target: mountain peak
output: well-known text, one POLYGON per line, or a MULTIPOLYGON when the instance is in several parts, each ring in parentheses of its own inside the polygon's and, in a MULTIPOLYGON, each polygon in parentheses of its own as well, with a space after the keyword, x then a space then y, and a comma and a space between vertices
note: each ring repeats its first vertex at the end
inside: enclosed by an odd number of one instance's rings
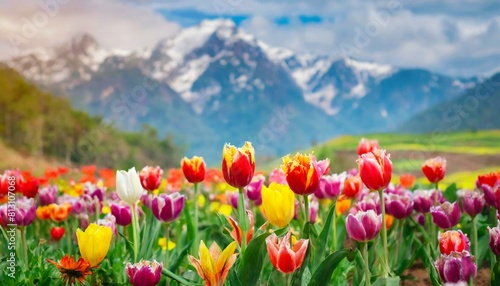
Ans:
POLYGON ((99 45, 96 39, 91 35, 87 33, 83 33, 78 35, 77 35, 72 38, 67 42, 55 48, 58 54, 63 54, 70 53, 76 55, 83 54, 87 55, 92 52, 99 49, 99 45))

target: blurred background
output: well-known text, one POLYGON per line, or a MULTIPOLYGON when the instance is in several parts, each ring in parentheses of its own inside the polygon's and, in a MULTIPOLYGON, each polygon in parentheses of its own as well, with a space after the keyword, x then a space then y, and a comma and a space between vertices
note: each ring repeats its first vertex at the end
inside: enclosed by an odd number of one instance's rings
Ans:
POLYGON ((43 169, 50 166, 79 166, 91 164, 109 168, 151 165, 178 167, 181 156, 202 155, 209 166, 219 166, 223 143, 241 144, 251 140, 256 151, 258 169, 268 170, 279 166, 281 156, 298 151, 314 151, 318 158, 331 158, 333 172, 356 166, 356 146, 361 138, 377 139, 391 154, 396 173, 408 172, 418 174, 424 159, 437 155, 446 156, 451 181, 496 169, 500 167, 500 3, 493 1, 462 0, 324 1, 215 0, 153 1, 0 0, 0 168, 43 169))

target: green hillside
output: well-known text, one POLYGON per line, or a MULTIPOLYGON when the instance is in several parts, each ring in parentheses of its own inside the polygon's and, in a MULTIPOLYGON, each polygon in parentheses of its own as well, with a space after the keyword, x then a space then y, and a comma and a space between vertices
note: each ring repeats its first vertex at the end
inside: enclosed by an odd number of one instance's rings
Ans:
MULTIPOLYGON (((181 150, 173 144, 170 137, 160 140, 156 130, 145 125, 140 133, 124 133, 115 128, 114 123, 105 121, 99 117, 91 116, 86 113, 74 110, 67 100, 52 95, 39 89, 27 81, 15 71, 0 65, 0 139, 9 147, 15 150, 24 156, 36 158, 51 158, 69 165, 75 165, 96 164, 103 167, 119 167, 140 166, 146 164, 152 164, 166 166, 177 166, 180 159, 181 150)), ((2 166, 14 168, 18 167, 15 162, 7 162, 3 161, 2 166)))

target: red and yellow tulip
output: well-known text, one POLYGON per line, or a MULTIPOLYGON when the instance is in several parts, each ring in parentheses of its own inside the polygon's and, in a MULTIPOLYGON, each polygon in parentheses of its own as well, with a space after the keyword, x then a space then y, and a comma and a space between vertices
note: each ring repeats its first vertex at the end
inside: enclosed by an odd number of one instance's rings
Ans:
POLYGON ((231 243, 222 251, 216 242, 213 242, 209 250, 203 241, 201 241, 199 249, 199 260, 190 255, 188 257, 189 261, 196 269, 199 275, 205 282, 205 286, 223 286, 230 269, 235 262, 238 254, 234 253, 238 243, 235 241, 231 243))

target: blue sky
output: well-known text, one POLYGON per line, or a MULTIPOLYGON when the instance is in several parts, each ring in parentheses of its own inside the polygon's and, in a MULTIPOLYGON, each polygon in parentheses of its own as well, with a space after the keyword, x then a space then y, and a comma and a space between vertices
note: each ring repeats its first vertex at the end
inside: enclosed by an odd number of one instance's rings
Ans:
MULTIPOLYGON (((347 54, 356 58, 405 67, 419 67, 447 74, 464 76, 487 75, 500 70, 500 1, 496 0, 387 0, 376 1, 360 0, 339 1, 321 0, 209 0, 156 1, 152 0, 87 0, 83 1, 71 1, 61 6, 54 17, 23 45, 27 48, 60 43, 77 33, 88 32, 94 35, 103 46, 119 49, 137 49, 154 45, 161 39, 175 35, 180 29, 198 24, 205 19, 226 18, 231 19, 242 29, 270 45, 286 47, 298 52, 310 52, 340 57, 347 54)), ((23 17, 29 17, 41 9, 38 1, 22 0, 0 0, 0 35, 22 32, 23 17)), ((7 37, 0 37, 0 53, 6 57, 12 54, 12 43, 7 37)))

